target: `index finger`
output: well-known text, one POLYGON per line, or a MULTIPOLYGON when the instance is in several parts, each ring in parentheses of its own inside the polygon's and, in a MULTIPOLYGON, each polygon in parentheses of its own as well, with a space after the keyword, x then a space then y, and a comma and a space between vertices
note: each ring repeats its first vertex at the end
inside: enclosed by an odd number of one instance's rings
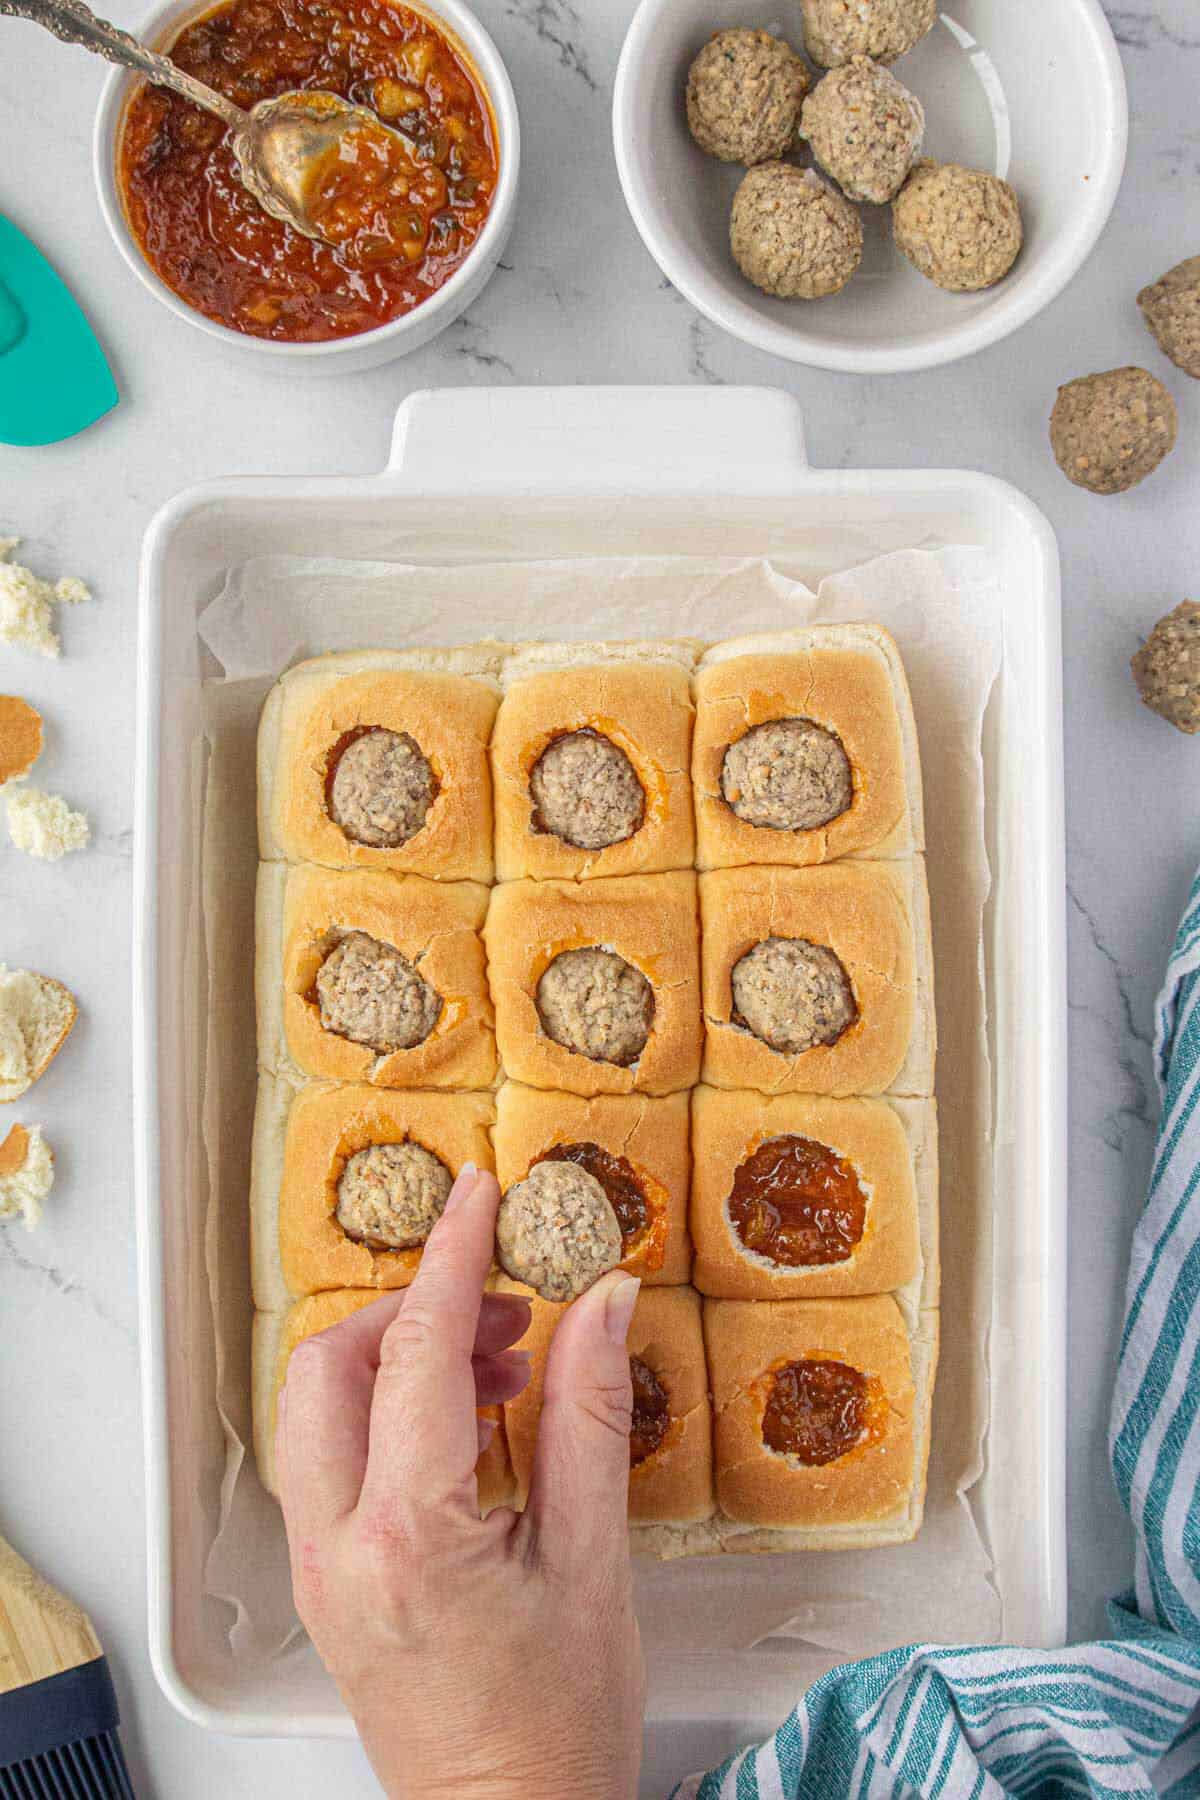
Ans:
POLYGON ((499 1187, 493 1175, 465 1167, 459 1174, 442 1215, 431 1232, 403 1307, 383 1336, 371 1408, 369 1448, 361 1501, 369 1509, 390 1511, 396 1502, 417 1496, 431 1504, 454 1497, 464 1501, 471 1495, 478 1449, 475 1379, 472 1358, 485 1282, 492 1265, 499 1187))

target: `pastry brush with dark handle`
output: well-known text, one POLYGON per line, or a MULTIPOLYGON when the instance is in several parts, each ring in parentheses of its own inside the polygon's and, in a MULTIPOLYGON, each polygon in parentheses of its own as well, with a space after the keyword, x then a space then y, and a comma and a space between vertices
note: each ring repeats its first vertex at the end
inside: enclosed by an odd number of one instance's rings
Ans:
POLYGON ((54 1589, 0 1537, 0 1800, 135 1800, 118 1735, 118 1706, 108 1667, 90 1620, 76 1605, 54 1589))

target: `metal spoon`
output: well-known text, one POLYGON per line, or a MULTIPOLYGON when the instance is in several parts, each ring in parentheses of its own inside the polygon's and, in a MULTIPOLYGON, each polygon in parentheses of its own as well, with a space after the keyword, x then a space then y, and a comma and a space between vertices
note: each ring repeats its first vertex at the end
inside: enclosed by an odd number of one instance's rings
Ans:
MULTIPOLYGON (((149 50, 128 33, 96 17, 81 0, 0 0, 0 15, 21 16, 40 24, 65 42, 79 44, 110 61, 143 74, 152 84, 168 88, 222 119, 231 131, 231 145, 245 189, 267 212, 312 240, 340 242, 313 222, 311 208, 319 172, 330 164, 348 139, 367 140, 386 148, 393 139, 406 158, 412 156, 402 137, 385 126, 372 111, 323 90, 298 90, 259 102, 248 112, 174 64, 168 56, 149 50)), ((356 146, 342 160, 356 161, 356 146)))

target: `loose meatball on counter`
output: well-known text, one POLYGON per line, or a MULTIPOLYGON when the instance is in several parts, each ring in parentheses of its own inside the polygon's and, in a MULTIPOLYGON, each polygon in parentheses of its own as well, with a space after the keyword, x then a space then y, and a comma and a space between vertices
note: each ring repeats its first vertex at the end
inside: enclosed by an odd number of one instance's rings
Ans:
POLYGON ((1060 388, 1051 417, 1050 432, 1051 445, 1060 468, 1072 483, 1099 495, 1110 496, 1132 489, 1153 472, 1176 445, 1178 414, 1170 393, 1156 378, 1140 368, 1127 367, 1079 378, 1060 388))

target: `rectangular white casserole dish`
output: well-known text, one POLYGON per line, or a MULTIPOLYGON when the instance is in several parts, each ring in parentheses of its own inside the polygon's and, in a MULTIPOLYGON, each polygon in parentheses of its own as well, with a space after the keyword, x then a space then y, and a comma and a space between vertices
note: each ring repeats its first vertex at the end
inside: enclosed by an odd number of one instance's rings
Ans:
MULTIPOLYGON (((991 1145, 996 1194, 990 1370, 992 1407, 978 1500, 995 1567, 1003 1576, 1005 1639, 1047 1645, 1063 1641, 1067 1613, 1064 1499, 1066 1114, 1063 772, 1059 569, 1053 535, 1039 512, 1012 488, 982 475, 950 472, 816 472, 807 465, 797 403, 773 390, 607 389, 450 391, 412 396, 400 412, 389 469, 370 479, 232 480, 188 490, 160 512, 146 536, 141 577, 135 867, 135 1137, 149 1547, 149 1650, 161 1687, 186 1716, 220 1731, 274 1735, 348 1734, 353 1727, 311 1656, 248 1670, 229 1658, 227 1609, 204 1595, 203 1573, 225 1452, 213 1399, 212 1335, 205 1273, 198 1074, 185 1027, 200 984, 199 872, 194 863, 195 756, 201 680, 216 672, 195 625, 232 565, 263 554, 417 561, 699 553, 739 556, 801 551, 810 582, 879 550, 962 542, 986 547, 996 568, 1005 657, 984 727, 984 774, 993 892, 986 919, 985 954, 995 1128, 991 1145)), ((649 1727, 687 1733, 694 1763, 775 1724, 795 1695, 768 1655, 696 1671, 694 1711, 651 1704, 649 1727)))

